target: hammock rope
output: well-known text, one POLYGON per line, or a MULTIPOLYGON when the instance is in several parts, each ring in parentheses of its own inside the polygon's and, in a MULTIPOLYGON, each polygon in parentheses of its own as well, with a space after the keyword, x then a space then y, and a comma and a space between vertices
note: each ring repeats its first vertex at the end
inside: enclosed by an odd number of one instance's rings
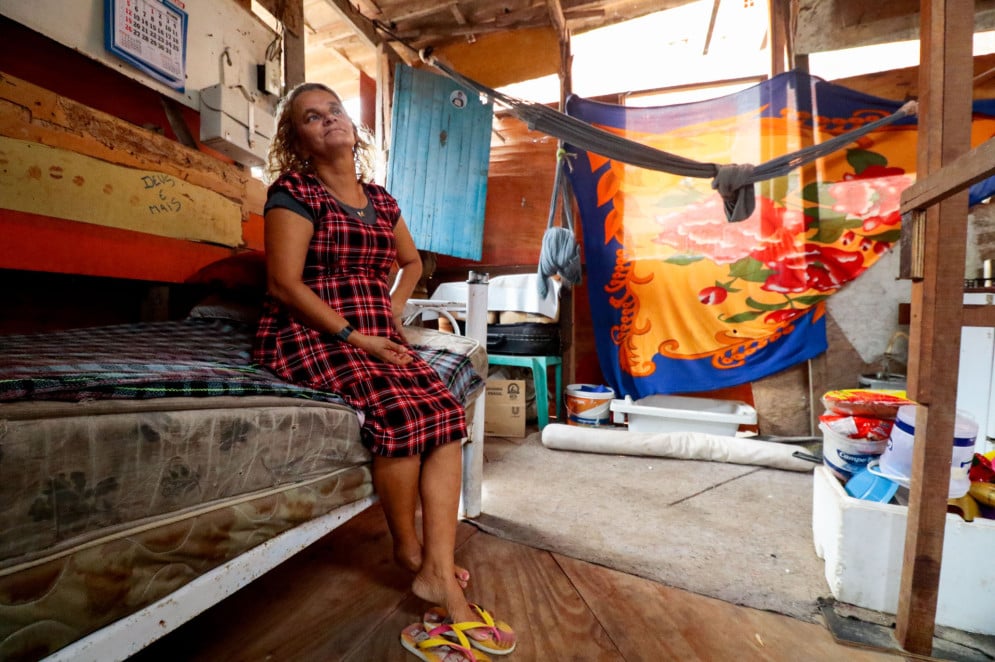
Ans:
POLYGON ((426 51, 421 51, 421 59, 458 83, 499 103, 533 130, 555 137, 576 147, 636 166, 683 176, 712 179, 712 186, 723 198, 727 221, 734 222, 746 220, 755 210, 755 195, 753 184, 786 175, 792 170, 838 150, 867 134, 916 113, 917 101, 908 101, 892 114, 867 123, 860 127, 757 165, 749 164, 719 164, 692 160, 621 137, 542 104, 519 99, 498 91, 465 77, 426 51))

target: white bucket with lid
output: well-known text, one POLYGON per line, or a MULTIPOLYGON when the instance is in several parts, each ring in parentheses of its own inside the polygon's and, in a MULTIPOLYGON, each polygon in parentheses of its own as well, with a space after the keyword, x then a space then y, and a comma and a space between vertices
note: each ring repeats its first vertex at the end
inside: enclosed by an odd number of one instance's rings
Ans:
POLYGON ((610 406, 615 395, 613 389, 604 385, 581 384, 571 384, 567 386, 565 397, 565 404, 568 425, 591 426, 597 426, 610 425, 610 406))
MULTIPOLYGON (((915 427, 916 405, 905 405, 900 407, 885 450, 881 455, 877 466, 869 467, 872 472, 890 479, 909 488, 911 474, 915 427)), ((956 414, 951 464, 951 473, 948 499, 962 498, 970 489, 970 480, 968 474, 974 454, 974 447, 978 431, 978 424, 968 412, 958 409, 956 414)))
POLYGON ((823 462, 839 480, 846 481, 866 467, 870 462, 877 459, 886 450, 887 440, 870 440, 862 438, 850 438, 831 429, 824 423, 820 423, 819 427, 823 434, 823 462))

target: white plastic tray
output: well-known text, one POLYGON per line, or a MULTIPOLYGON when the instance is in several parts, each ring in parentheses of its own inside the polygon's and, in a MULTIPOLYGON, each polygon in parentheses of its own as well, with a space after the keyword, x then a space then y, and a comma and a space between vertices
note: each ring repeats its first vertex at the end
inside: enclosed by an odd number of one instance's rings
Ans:
POLYGON ((724 435, 734 435, 741 425, 756 425, 757 417, 756 410, 744 402, 687 396, 663 395, 652 395, 633 401, 630 396, 612 401, 610 407, 616 423, 628 422, 628 430, 636 432, 664 432, 681 431, 702 432, 724 435))

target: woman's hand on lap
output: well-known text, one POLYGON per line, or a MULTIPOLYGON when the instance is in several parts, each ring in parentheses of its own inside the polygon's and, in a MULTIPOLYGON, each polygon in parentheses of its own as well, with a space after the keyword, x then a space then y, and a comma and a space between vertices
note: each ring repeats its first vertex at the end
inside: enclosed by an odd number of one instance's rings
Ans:
POLYGON ((406 346, 393 342, 388 338, 376 336, 368 336, 364 335, 354 344, 380 359, 388 363, 399 365, 407 365, 413 360, 406 346))

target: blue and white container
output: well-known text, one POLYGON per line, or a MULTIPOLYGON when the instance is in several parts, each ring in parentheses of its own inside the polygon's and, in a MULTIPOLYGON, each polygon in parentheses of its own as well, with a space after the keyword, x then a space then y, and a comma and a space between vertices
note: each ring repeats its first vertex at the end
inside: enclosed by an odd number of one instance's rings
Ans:
MULTIPOLYGON (((906 487, 910 484, 915 429, 916 405, 905 405, 900 407, 885 450, 882 454, 878 465, 873 471, 906 487)), ((967 494, 970 487, 969 471, 974 454, 974 448, 979 426, 968 412, 958 409, 956 414, 951 461, 951 472, 948 499, 957 499, 967 494)))

